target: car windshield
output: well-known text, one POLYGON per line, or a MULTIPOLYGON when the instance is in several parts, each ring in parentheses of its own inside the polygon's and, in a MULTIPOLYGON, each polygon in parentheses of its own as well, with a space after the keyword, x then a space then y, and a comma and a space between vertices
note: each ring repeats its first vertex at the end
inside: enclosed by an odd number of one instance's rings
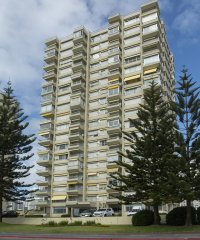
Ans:
POLYGON ((89 213, 91 211, 89 210, 85 210, 81 213, 89 213))
POLYGON ((138 212, 140 210, 138 209, 133 209, 132 212, 138 212))
POLYGON ((106 209, 104 208, 100 209, 97 211, 106 211, 106 209))

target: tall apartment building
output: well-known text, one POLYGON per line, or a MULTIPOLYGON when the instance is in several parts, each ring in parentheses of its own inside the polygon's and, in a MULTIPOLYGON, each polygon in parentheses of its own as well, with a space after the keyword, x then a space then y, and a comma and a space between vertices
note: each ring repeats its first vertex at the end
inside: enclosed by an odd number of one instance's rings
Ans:
POLYGON ((44 82, 42 86, 40 135, 39 143, 41 147, 38 153, 39 159, 37 164, 44 167, 36 172, 43 177, 44 181, 36 181, 40 189, 37 194, 42 197, 38 205, 44 208, 45 212, 53 217, 69 212, 72 207, 75 211, 92 207, 111 207, 116 210, 121 208, 115 192, 108 187, 114 183, 110 174, 119 171, 125 174, 124 170, 115 163, 119 158, 117 152, 129 148, 129 143, 122 138, 122 130, 133 131, 129 118, 136 118, 138 105, 143 101, 143 89, 148 88, 149 83, 153 80, 162 86, 164 98, 171 98, 174 85, 174 73, 173 58, 168 47, 164 25, 160 18, 159 6, 156 0, 141 6, 139 10, 125 16, 117 14, 108 18, 108 27, 99 31, 91 33, 82 26, 74 30, 73 34, 62 39, 54 38, 48 39, 45 43, 46 47, 44 58, 45 63, 43 76, 44 82))

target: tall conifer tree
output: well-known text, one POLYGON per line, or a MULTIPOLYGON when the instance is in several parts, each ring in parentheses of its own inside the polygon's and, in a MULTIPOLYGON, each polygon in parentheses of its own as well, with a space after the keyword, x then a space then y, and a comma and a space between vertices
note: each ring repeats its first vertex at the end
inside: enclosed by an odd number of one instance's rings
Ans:
POLYGON ((0 94, 0 222, 2 222, 2 206, 3 200, 9 201, 13 201, 24 200, 26 195, 30 193, 29 188, 32 184, 25 184, 22 179, 30 175, 29 170, 34 166, 28 166, 27 161, 34 155, 28 152, 30 152, 32 148, 31 144, 35 140, 34 135, 26 135, 24 132, 28 125, 28 123, 23 123, 27 118, 20 107, 18 102, 13 95, 13 90, 9 82, 8 85, 0 94))
POLYGON ((177 146, 177 150, 178 154, 181 159, 182 169, 179 176, 180 176, 179 194, 182 200, 186 200, 187 206, 187 210, 186 225, 192 225, 191 216, 191 202, 194 200, 200 199, 200 106, 199 91, 199 87, 195 87, 196 83, 192 79, 186 68, 184 66, 182 73, 178 82, 178 86, 176 90, 176 103, 173 103, 173 107, 176 112, 180 130, 179 135, 177 146))
POLYGON ((176 197, 174 193, 175 189, 174 183, 177 181, 178 165, 179 167, 178 160, 175 153, 176 125, 175 116, 171 110, 170 112, 170 106, 163 98, 161 90, 153 81, 148 90, 144 90, 144 104, 141 104, 138 110, 138 119, 130 119, 135 129, 131 132, 124 132, 125 138, 131 145, 131 150, 126 150, 125 153, 118 153, 126 158, 117 162, 118 165, 124 167, 126 174, 117 173, 112 175, 113 178, 121 182, 121 186, 113 186, 114 189, 123 192, 132 192, 132 194, 119 196, 120 200, 125 203, 138 202, 142 202, 152 206, 154 210, 154 224, 160 224, 160 220, 158 208, 161 203, 170 201, 176 197))

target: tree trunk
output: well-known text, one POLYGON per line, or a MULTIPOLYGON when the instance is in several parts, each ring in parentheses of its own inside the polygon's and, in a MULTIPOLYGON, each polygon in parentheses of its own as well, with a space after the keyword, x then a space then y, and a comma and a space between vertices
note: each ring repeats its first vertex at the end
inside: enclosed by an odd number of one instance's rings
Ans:
POLYGON ((191 205, 191 201, 190 200, 186 200, 187 205, 186 208, 186 220, 185 225, 187 226, 191 226, 192 224, 192 216, 191 205))
POLYGON ((0 222, 2 222, 2 213, 3 207, 2 209, 3 201, 2 196, 0 196, 0 222))
POLYGON ((154 225, 160 225, 160 218, 159 214, 158 205, 154 205, 153 207, 154 211, 154 225))

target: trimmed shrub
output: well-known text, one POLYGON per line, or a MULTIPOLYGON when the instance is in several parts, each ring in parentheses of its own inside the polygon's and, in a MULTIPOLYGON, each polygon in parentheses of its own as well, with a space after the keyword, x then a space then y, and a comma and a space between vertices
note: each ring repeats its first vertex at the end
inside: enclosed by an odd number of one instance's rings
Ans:
POLYGON ((135 226, 143 226, 152 225, 154 221, 154 215, 153 211, 149 210, 142 210, 138 212, 132 216, 132 225, 135 226))
POLYGON ((49 226, 54 227, 58 225, 57 222, 53 221, 50 221, 46 224, 49 226))
POLYGON ((82 221, 75 221, 73 222, 68 224, 68 225, 73 226, 81 226, 82 225, 82 221))
POLYGON ((71 217, 71 215, 69 214, 62 214, 61 216, 62 218, 67 217, 71 217))
POLYGON ((68 221, 61 221, 56 225, 61 226, 67 226, 68 225, 68 221))
POLYGON ((95 221, 88 221, 82 224, 85 226, 91 226, 96 225, 95 221))
MULTIPOLYGON (((166 216, 166 221, 167 225, 180 226, 181 226, 185 225, 186 217, 186 207, 178 207, 176 208, 175 208, 169 212, 166 216)), ((192 207, 192 224, 196 224, 196 211, 194 207, 192 207)))
POLYGON ((25 218, 43 218, 43 215, 39 214, 35 215, 25 215, 25 218))

